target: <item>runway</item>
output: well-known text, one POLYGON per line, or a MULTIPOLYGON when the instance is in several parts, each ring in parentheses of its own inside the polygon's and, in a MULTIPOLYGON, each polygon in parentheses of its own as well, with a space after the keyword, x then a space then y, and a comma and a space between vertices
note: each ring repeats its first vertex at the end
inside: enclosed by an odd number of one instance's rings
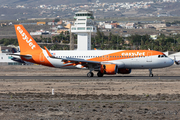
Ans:
POLYGON ((55 103, 64 102, 76 102, 91 103, 164 103, 168 104, 166 103, 173 104, 171 103, 178 104, 180 103, 180 101, 161 101, 163 100, 155 101, 149 101, 145 100, 143 101, 139 100, 141 101, 127 100, 62 100, 58 99, 52 100, 42 100, 44 99, 40 100, 34 100, 30 99, 26 100, 22 99, 16 100, 12 100, 6 99, 8 100, 0 100, 0 102, 51 102, 55 103))
POLYGON ((16 80, 14 79, 27 80, 25 79, 30 80, 28 79, 33 80, 173 80, 180 81, 180 76, 156 76, 152 77, 146 76, 108 76, 100 77, 94 76, 94 77, 78 76, 0 76, 1 81, 2 80, 12 79, 16 80))

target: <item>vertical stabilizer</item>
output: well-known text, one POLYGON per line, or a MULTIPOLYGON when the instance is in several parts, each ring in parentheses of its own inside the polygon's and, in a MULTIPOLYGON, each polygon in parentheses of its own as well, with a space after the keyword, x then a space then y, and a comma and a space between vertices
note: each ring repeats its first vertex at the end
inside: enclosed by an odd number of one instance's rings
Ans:
POLYGON ((32 63, 41 64, 47 66, 53 67, 53 66, 48 60, 44 54, 42 49, 40 47, 36 42, 26 30, 23 26, 24 25, 15 25, 15 29, 19 45, 20 49, 20 55, 19 55, 23 61, 27 61, 32 63))
POLYGON ((23 26, 24 25, 14 25, 15 27, 15 29, 19 45, 21 53, 23 53, 29 51, 34 51, 41 50, 40 46, 36 43, 36 42, 26 30, 23 26))

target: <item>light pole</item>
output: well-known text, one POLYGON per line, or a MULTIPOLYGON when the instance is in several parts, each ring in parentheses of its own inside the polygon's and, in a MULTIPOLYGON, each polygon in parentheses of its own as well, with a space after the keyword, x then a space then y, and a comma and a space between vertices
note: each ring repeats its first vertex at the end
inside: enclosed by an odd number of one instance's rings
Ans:
POLYGON ((118 34, 117 36, 117 51, 118 49, 118 34))

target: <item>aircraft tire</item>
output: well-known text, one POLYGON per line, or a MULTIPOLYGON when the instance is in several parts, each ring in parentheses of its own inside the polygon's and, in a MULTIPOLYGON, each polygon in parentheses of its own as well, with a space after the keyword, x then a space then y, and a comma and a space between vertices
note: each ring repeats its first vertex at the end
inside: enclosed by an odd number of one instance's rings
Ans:
POLYGON ((100 72, 98 72, 97 75, 99 77, 103 77, 103 74, 100 72))
POLYGON ((87 72, 87 77, 93 77, 94 76, 93 72, 89 72, 88 74, 87 72))
POLYGON ((153 74, 149 74, 149 77, 153 77, 153 74))

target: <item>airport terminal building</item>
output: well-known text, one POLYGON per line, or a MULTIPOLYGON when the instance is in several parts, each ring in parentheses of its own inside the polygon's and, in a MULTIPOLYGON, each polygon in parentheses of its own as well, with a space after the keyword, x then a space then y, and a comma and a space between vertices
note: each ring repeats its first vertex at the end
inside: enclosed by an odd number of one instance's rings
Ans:
POLYGON ((22 63, 17 62, 12 60, 12 59, 11 55, 6 55, 9 53, 13 53, 13 50, 17 48, 13 47, 0 46, 0 65, 22 65, 22 63))

